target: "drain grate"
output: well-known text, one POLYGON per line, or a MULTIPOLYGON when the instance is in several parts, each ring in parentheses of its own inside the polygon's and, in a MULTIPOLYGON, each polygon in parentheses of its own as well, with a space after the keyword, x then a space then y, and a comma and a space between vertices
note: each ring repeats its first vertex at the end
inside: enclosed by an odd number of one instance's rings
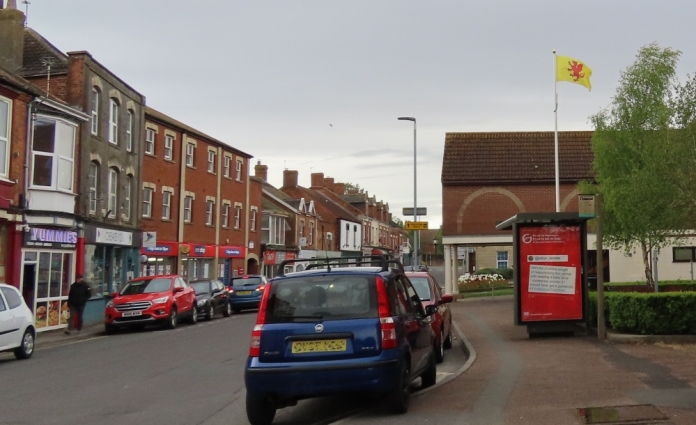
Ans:
POLYGON ((580 417, 584 424, 640 424, 653 423, 656 421, 664 421, 668 419, 666 415, 654 406, 649 404, 643 405, 610 406, 606 407, 590 407, 577 409, 580 417))

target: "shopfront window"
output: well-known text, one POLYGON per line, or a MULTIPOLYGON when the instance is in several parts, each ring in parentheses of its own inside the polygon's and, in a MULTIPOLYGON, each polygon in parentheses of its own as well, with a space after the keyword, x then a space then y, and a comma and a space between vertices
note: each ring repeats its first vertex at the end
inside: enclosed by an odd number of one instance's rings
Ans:
POLYGON ((38 331, 58 328, 66 325, 69 318, 69 310, 67 304, 67 300, 73 276, 73 268, 74 254, 70 252, 57 251, 53 250, 49 251, 25 250, 23 260, 23 266, 22 293, 28 305, 35 315, 35 325, 38 331))
POLYGON ((136 275, 133 263, 133 259, 129 257, 131 249, 127 247, 92 244, 85 245, 85 279, 91 284, 93 296, 104 296, 119 290, 124 287, 128 280, 134 278, 136 275))

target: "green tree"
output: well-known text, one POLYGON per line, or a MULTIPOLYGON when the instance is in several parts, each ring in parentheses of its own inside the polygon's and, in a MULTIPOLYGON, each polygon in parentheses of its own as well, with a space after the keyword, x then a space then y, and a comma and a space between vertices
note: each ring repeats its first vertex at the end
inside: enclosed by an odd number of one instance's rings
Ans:
POLYGON ((348 182, 349 183, 345 183, 345 193, 343 194, 348 194, 350 191, 355 190, 360 194, 364 193, 364 188, 362 188, 359 184, 355 184, 348 182))
POLYGON ((392 221, 397 225, 402 228, 404 227, 404 223, 402 219, 401 218, 396 216, 392 216, 392 221))
POLYGON ((641 249, 647 284, 654 285, 650 253, 681 238, 685 230, 693 224, 694 202, 694 164, 695 142, 688 142, 692 136, 696 87, 693 79, 681 86, 677 79, 676 68, 681 52, 670 48, 662 48, 654 43, 641 48, 634 63, 621 73, 618 87, 609 107, 590 117, 595 129, 592 140, 597 188, 604 198, 602 222, 606 245, 628 252, 638 245, 641 249))

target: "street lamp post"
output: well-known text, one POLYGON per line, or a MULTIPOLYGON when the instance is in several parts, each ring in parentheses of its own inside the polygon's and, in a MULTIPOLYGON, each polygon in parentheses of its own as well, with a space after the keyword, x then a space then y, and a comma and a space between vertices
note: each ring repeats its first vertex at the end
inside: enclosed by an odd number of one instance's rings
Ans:
MULTIPOLYGON (((417 207, 417 160, 416 123, 416 119, 413 117, 399 117, 398 120, 412 121, 414 126, 414 202, 413 209, 414 222, 418 222, 417 207)), ((414 266, 418 267, 420 263, 419 258, 419 248, 420 246, 419 241, 420 239, 419 230, 414 230, 414 266)))
MULTIPOLYGON (((436 239, 433 240, 434 249, 434 253, 436 260, 437 258, 437 252, 438 240, 436 239)), ((431 266, 432 264, 432 256, 431 258, 431 266)))

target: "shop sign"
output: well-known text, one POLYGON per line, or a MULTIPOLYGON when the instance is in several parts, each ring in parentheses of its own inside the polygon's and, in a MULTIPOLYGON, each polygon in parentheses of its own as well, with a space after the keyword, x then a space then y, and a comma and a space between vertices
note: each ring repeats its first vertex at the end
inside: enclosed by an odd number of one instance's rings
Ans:
POLYGON ((157 232, 154 232, 147 231, 143 232, 143 242, 142 240, 143 247, 148 248, 155 248, 157 245, 157 232))
POLYGON ((36 247, 63 248, 75 248, 77 243, 78 235, 77 231, 57 229, 50 229, 35 227, 31 227, 25 235, 24 242, 25 246, 36 247))
POLYGON ((132 232, 127 232, 115 230, 100 228, 96 228, 96 233, 95 242, 99 243, 117 245, 123 245, 128 246, 132 245, 132 232))
POLYGON ((278 251, 273 250, 269 250, 264 253, 264 264, 279 264, 283 261, 288 260, 293 260, 297 257, 295 252, 278 251))
POLYGON ((219 257, 226 258, 241 258, 245 256, 245 250, 243 247, 231 246, 219 246, 219 257))
POLYGON ((215 246, 190 244, 189 253, 190 256, 201 257, 215 257, 215 246))
POLYGON ((158 242, 156 246, 152 247, 141 247, 141 253, 143 254, 157 256, 174 256, 178 255, 178 243, 162 242, 158 242))

